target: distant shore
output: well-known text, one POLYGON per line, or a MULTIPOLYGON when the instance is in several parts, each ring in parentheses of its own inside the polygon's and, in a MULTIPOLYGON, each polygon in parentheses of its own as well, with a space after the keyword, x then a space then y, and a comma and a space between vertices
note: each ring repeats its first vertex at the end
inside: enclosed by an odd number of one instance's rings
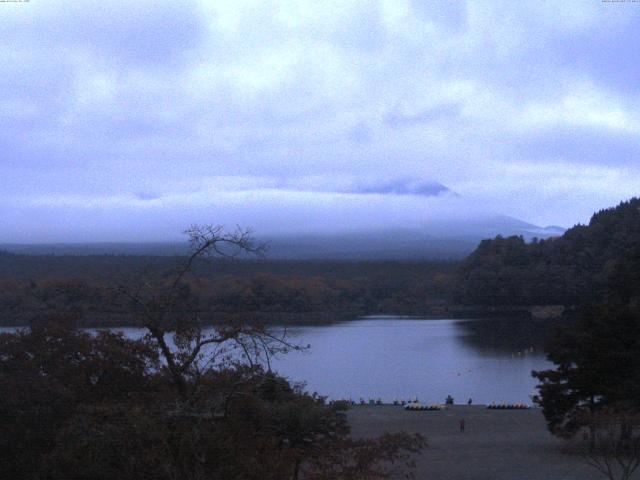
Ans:
MULTIPOLYGON (((566 309, 559 305, 544 305, 540 306, 498 306, 494 307, 478 306, 454 306, 446 308, 437 308, 429 311, 388 313, 384 312, 365 313, 355 310, 328 311, 322 312, 232 312, 213 312, 218 316, 220 323, 224 322, 226 316, 237 318, 241 317, 245 320, 271 326, 318 326, 378 317, 382 318, 436 320, 447 319, 467 320, 472 319, 505 319, 538 321, 543 320, 560 320, 566 309)), ((95 312, 91 311, 83 314, 78 323, 81 328, 139 328, 143 326, 130 312, 110 311, 95 312)), ((7 317, 0 319, 0 327, 27 327, 37 315, 33 314, 29 317, 25 316, 16 318, 7 317)))

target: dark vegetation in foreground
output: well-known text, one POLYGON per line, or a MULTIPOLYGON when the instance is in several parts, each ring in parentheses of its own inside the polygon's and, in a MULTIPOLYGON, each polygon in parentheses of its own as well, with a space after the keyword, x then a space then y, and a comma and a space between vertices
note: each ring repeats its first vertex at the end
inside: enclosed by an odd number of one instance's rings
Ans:
POLYGON ((0 335, 0 383, 3 389, 0 404, 0 460, 3 478, 21 479, 108 480, 215 479, 344 479, 367 478, 374 473, 382 478, 394 471, 405 471, 411 453, 419 450, 423 444, 421 437, 402 434, 387 435, 371 440, 350 439, 343 406, 326 404, 322 398, 305 394, 301 389, 262 369, 239 365, 227 365, 183 372, 187 389, 182 393, 160 358, 157 344, 151 341, 133 341, 106 331, 93 336, 51 319, 27 332, 0 335))
POLYGON ((0 334, 0 462, 3 478, 60 480, 119 479, 125 480, 284 479, 340 479, 389 478, 397 474, 411 477, 411 455, 421 450, 425 441, 418 435, 399 433, 366 439, 351 439, 343 411, 347 406, 326 404, 322 397, 308 395, 262 366, 270 355, 300 348, 283 336, 276 337, 258 324, 232 320, 221 324, 191 308, 195 297, 182 286, 195 261, 225 243, 251 253, 257 250, 244 232, 227 235, 219 227, 190 228, 189 233, 194 253, 169 275, 148 279, 140 283, 118 285, 114 292, 127 299, 128 307, 148 333, 142 340, 132 340, 106 330, 93 335, 78 329, 68 314, 50 316, 20 332, 0 334))

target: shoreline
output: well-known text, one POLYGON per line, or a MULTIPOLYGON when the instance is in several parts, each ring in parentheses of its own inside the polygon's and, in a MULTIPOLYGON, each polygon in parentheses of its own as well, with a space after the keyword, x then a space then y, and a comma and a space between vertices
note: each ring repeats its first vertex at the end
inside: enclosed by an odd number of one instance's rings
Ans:
MULTIPOLYGON (((522 315, 523 309, 515 310, 497 311, 479 313, 475 310, 438 313, 414 314, 391 314, 381 313, 361 315, 356 315, 311 314, 306 317, 302 314, 288 315, 278 319, 253 319, 255 323, 270 327, 303 327, 326 326, 359 321, 372 320, 397 320, 442 321, 446 320, 463 321, 529 321, 533 322, 556 321, 563 321, 561 316, 544 317, 544 318, 522 315)), ((115 322, 95 325, 90 322, 79 321, 78 328, 85 329, 97 329, 144 328, 144 326, 133 322, 115 322)), ((28 328, 31 324, 27 321, 12 323, 5 323, 0 321, 0 331, 12 329, 28 328)), ((254 313, 248 313, 246 317, 251 317, 254 313)), ((224 324, 223 320, 218 324, 224 324)))

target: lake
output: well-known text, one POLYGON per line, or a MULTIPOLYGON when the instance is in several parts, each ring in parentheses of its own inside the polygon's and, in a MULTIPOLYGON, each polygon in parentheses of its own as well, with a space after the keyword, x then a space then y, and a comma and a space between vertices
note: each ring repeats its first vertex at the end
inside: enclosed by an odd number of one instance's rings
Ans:
MULTIPOLYGON (((385 402, 416 397, 423 403, 443 403, 447 395, 452 395, 457 403, 465 403, 470 398, 476 403, 521 402, 530 403, 530 396, 534 393, 536 382, 530 371, 548 368, 552 365, 546 361, 542 349, 553 323, 509 319, 479 320, 424 319, 380 316, 326 325, 287 327, 289 338, 300 345, 310 344, 311 348, 303 352, 296 351, 276 358, 271 363, 274 370, 295 382, 306 381, 307 390, 336 399, 347 398, 357 399, 382 398, 385 402)), ((130 337, 139 337, 144 332, 140 329, 122 329, 130 337)))
POLYGON ((549 368, 542 349, 551 327, 551 323, 513 320, 429 320, 386 317, 370 317, 365 319, 330 325, 292 328, 288 332, 301 344, 311 344, 310 352, 293 352, 273 362, 273 369, 294 381, 306 380, 309 391, 336 398, 381 398, 386 401, 417 396, 422 403, 442 403, 450 393, 458 404, 472 399, 474 403, 523 402, 529 403, 537 381, 531 377, 531 371, 549 368))

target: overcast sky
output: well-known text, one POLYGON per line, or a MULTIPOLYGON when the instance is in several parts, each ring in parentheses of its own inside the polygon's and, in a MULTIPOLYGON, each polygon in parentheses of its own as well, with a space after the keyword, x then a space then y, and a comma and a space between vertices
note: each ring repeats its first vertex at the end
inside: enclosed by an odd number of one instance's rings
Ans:
POLYGON ((110 240, 158 240, 174 238, 191 223, 242 224, 261 232, 366 228, 385 225, 426 226, 444 217, 469 218, 500 213, 540 225, 585 223, 594 210, 613 205, 640 192, 640 3, 612 3, 599 0, 335 1, 150 1, 32 0, 27 3, 0 3, 0 242, 32 242, 110 240))

